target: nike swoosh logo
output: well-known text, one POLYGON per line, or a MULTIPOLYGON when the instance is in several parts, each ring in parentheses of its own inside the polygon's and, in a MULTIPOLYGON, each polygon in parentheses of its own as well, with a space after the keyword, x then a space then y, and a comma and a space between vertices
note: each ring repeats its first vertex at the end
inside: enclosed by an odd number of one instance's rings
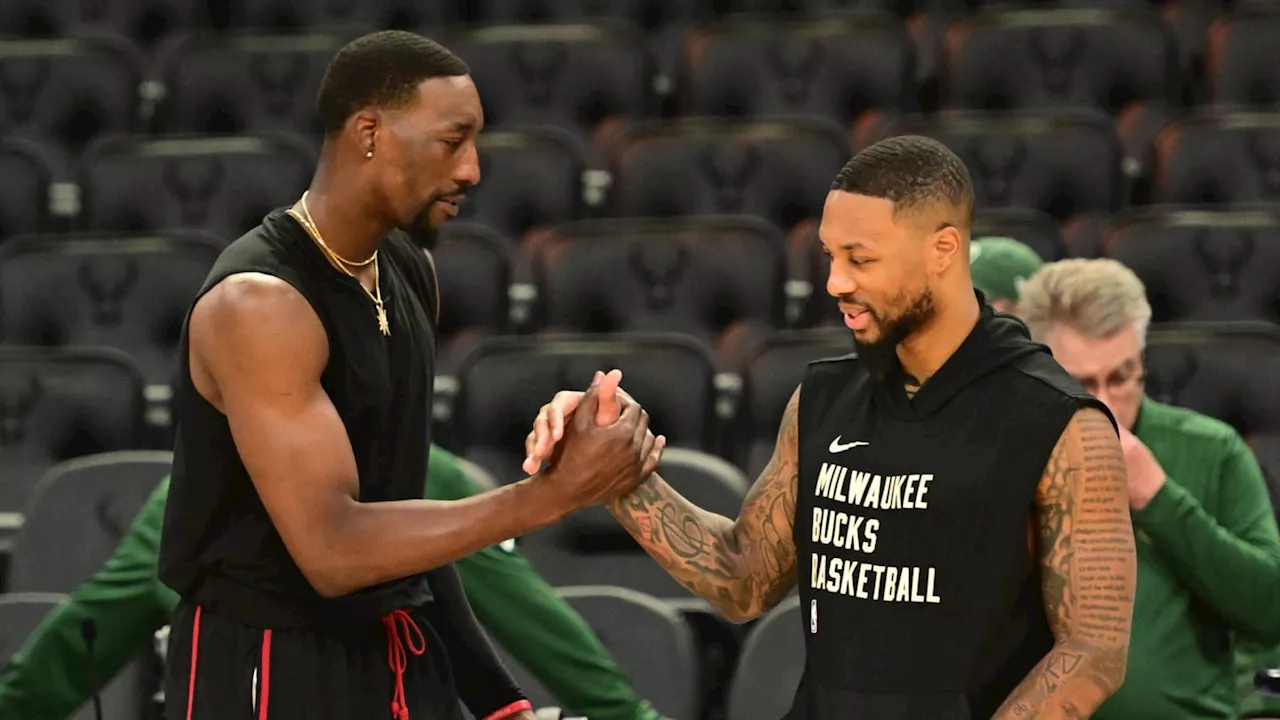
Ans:
POLYGON ((841 436, 837 436, 832 442, 829 447, 830 453, 837 454, 856 447, 869 445, 869 442, 861 441, 855 441, 844 444, 840 444, 841 436))

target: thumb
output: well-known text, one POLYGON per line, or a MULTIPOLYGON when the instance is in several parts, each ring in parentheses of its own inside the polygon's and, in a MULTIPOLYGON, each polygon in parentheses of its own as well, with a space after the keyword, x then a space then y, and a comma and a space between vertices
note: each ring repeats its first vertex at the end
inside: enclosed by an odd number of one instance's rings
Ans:
POLYGON ((585 392, 579 404, 572 417, 571 422, 580 430, 587 428, 589 423, 595 418, 599 411, 600 399, 599 387, 594 386, 585 392))
POLYGON ((622 378, 621 371, 614 369, 605 375, 597 388, 599 400, 597 409, 594 415, 596 426, 606 426, 611 425, 617 421, 621 413, 621 407, 618 395, 619 385, 622 378))

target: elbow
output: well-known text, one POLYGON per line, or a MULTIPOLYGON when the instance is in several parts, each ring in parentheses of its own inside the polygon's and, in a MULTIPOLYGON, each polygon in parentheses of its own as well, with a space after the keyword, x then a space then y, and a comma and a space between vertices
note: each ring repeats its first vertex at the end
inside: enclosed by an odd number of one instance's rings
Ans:
POLYGON ((1127 635, 1123 642, 1095 648, 1089 655, 1089 661, 1095 681, 1106 692, 1107 696, 1114 694, 1123 685, 1126 675, 1129 645, 1127 635))
POLYGON ((297 564, 304 577, 317 594, 326 599, 333 599, 345 596, 359 589, 348 579, 344 577, 333 562, 312 561, 297 564))

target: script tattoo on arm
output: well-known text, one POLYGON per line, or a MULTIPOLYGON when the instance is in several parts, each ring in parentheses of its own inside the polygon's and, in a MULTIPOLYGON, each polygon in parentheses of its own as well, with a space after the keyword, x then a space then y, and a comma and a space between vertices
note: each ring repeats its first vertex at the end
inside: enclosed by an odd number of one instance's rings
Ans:
POLYGON ((1087 718, 1120 687, 1125 675, 1136 578, 1136 556, 1127 500, 1125 462, 1114 427, 1103 412, 1090 408, 1078 411, 1054 449, 1037 491, 1036 518, 1044 606, 1056 640, 1054 647, 1013 692, 995 715, 996 720, 1087 718))
POLYGON ((784 411, 773 456, 745 498, 743 508, 736 521, 699 508, 680 495, 655 474, 633 492, 609 503, 608 508, 647 552, 685 587, 714 605, 730 621, 743 622, 761 615, 781 601, 796 582, 796 552, 793 533, 798 476, 798 416, 799 392, 797 388, 784 411))

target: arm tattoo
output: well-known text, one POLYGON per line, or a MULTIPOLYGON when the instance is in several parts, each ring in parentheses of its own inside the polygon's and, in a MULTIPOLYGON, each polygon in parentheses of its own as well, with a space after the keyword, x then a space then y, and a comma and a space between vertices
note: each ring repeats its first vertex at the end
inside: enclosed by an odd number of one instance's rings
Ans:
POLYGON ((1136 576, 1134 540, 1128 509, 1124 458, 1112 423, 1099 410, 1087 409, 1077 413, 1055 447, 1038 488, 1036 515, 1044 606, 1056 640, 1055 646, 1019 685, 997 713, 995 718, 1088 718, 1118 687, 1124 678, 1136 576))
POLYGON ((799 389, 785 408, 773 457, 747 495, 739 518, 735 521, 694 506, 654 474, 633 492, 609 503, 609 509, 646 551, 686 588, 714 604, 727 618, 743 621, 757 616, 780 602, 796 581, 796 554, 793 535, 798 469, 798 415, 799 389))

